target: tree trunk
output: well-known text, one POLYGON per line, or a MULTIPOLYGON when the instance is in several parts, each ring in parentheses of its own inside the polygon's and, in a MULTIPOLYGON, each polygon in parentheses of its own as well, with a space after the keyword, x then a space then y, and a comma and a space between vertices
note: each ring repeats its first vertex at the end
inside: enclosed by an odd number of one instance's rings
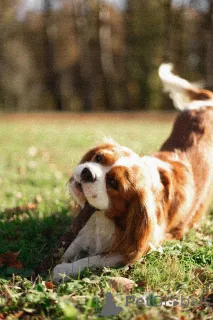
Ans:
POLYGON ((206 84, 207 88, 211 89, 212 91, 213 87, 213 0, 209 0, 209 10, 208 15, 209 19, 208 20, 208 24, 207 29, 208 27, 207 36, 207 45, 206 64, 206 84))
POLYGON ((162 4, 164 11, 164 15, 165 19, 163 37, 163 61, 168 62, 170 62, 172 58, 171 57, 171 45, 172 27, 172 0, 166 0, 166 1, 162 3, 162 4))
POLYGON ((173 35, 174 43, 174 48, 173 48, 175 55, 173 59, 176 67, 176 70, 180 75, 183 70, 185 70, 186 62, 185 51, 186 47, 185 42, 185 29, 184 25, 185 21, 184 16, 184 0, 182 0, 182 3, 179 9, 176 14, 176 20, 174 26, 174 37, 173 35))
POLYGON ((112 44, 111 33, 111 26, 110 24, 111 22, 109 18, 108 22, 104 21, 103 16, 107 14, 105 10, 109 10, 109 7, 108 9, 104 8, 104 4, 99 3, 99 7, 98 18, 98 22, 97 29, 98 27, 97 47, 99 51, 99 58, 98 56, 99 61, 100 71, 103 83, 104 100, 105 110, 109 111, 113 109, 112 103, 112 99, 110 99, 110 95, 112 97, 111 88, 113 84, 111 83, 112 73, 114 71, 113 62, 112 44), (105 48, 105 43, 107 40, 110 44, 109 43, 110 49, 106 55, 105 48), (111 37, 107 39, 107 37, 106 33, 111 37))
POLYGON ((83 102, 83 112, 92 112, 92 74, 91 55, 89 43, 89 30, 87 18, 87 0, 82 0, 79 2, 73 2, 74 10, 76 21, 78 37, 79 46, 80 50, 80 68, 82 84, 83 102))
POLYGON ((54 60, 54 50, 53 45, 48 33, 48 30, 50 22, 51 12, 51 0, 45 0, 44 3, 44 40, 43 45, 44 47, 45 61, 47 68, 47 85, 52 97, 53 97, 54 103, 57 111, 62 111, 63 107, 62 100, 60 92, 60 82, 59 76, 55 69, 54 60))
MULTIPOLYGON (((161 6, 163 9, 164 23, 163 28, 164 26, 162 37, 162 42, 163 46, 162 51, 163 49, 162 58, 163 62, 171 62, 173 61, 172 56, 172 50, 171 46, 172 36, 172 25, 173 27, 172 20, 173 16, 172 7, 172 0, 164 0, 159 2, 161 6)), ((169 110, 173 108, 173 104, 172 100, 168 97, 168 94, 166 94, 162 93, 162 97, 161 108, 163 110, 169 110)))

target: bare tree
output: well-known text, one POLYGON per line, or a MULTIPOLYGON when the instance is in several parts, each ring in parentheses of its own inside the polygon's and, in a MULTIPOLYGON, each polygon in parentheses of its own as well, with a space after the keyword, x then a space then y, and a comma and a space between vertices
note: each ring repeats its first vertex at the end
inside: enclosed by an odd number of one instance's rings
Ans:
POLYGON ((209 7, 207 21, 207 42, 206 40, 207 45, 206 64, 206 84, 208 88, 213 89, 213 0, 209 0, 209 7))
POLYGON ((182 0, 180 6, 176 8, 173 12, 174 12, 173 26, 172 35, 172 42, 173 60, 176 67, 177 72, 181 72, 185 69, 186 63, 186 59, 185 52, 186 54, 185 31, 186 31, 185 26, 185 14, 184 16, 185 10, 185 4, 184 0, 182 0))
POLYGON ((172 6, 172 0, 159 0, 159 2, 163 9, 164 17, 164 25, 162 37, 163 47, 163 61, 167 62, 170 61, 171 61, 171 53, 172 49, 171 47, 172 27, 172 19, 173 15, 172 6))
POLYGON ((80 51, 80 71, 82 88, 83 102, 83 111, 88 112, 92 111, 92 73, 91 56, 91 52, 89 44, 90 39, 89 34, 89 30, 87 17, 88 11, 88 5, 87 0, 82 0, 73 2, 75 19, 76 19, 76 30, 78 38, 79 45, 80 51))
POLYGON ((102 83, 104 91, 104 101, 105 109, 109 111, 109 110, 113 109, 112 103, 112 99, 109 98, 112 94, 111 90, 112 86, 112 75, 114 72, 113 54, 112 49, 112 37, 110 16, 109 7, 102 3, 99 3, 98 8, 98 15, 97 19, 98 23, 97 32, 98 34, 96 42, 96 45, 99 52, 98 57, 98 63, 100 75, 102 79, 102 83))
MULTIPOLYGON (((163 16, 164 20, 163 22, 162 43, 162 58, 163 62, 171 62, 173 61, 172 52, 172 43, 173 19, 173 15, 172 0, 159 0, 160 7, 162 8, 163 12, 163 16)), ((169 98, 167 94, 162 93, 162 97, 161 108, 164 109, 171 109, 173 105, 172 100, 169 98)))
POLYGON ((54 103, 57 111, 62 111, 63 108, 61 95, 60 92, 60 81, 59 76, 55 69, 54 54, 54 48, 48 32, 51 24, 51 17, 52 11, 51 0, 44 0, 44 33, 43 44, 44 48, 45 60, 47 72, 46 76, 47 81, 47 85, 52 97, 53 97, 54 103))

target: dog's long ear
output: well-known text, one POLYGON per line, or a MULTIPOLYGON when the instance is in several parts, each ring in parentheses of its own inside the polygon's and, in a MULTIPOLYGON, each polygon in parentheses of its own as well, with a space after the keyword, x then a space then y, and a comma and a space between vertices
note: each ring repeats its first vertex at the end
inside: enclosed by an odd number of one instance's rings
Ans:
POLYGON ((127 212, 124 231, 117 243, 117 246, 120 252, 123 254, 125 261, 129 263, 137 261, 139 258, 149 250, 149 241, 153 233, 156 219, 154 206, 155 202, 152 197, 151 191, 147 192, 141 191, 137 191, 135 196, 129 207, 127 212))
POLYGON ((192 205, 195 191, 195 187, 193 177, 190 166, 180 161, 171 161, 170 163, 171 167, 169 171, 159 167, 159 173, 161 182, 163 186, 161 197, 160 201, 158 201, 161 211, 158 210, 159 214, 158 219, 161 223, 161 216, 165 219, 167 228, 166 227, 166 232, 169 232, 174 229, 177 225, 181 224, 185 224, 186 219, 190 217, 185 217, 185 215, 190 209, 192 205), (163 215, 160 214, 162 211, 163 215))

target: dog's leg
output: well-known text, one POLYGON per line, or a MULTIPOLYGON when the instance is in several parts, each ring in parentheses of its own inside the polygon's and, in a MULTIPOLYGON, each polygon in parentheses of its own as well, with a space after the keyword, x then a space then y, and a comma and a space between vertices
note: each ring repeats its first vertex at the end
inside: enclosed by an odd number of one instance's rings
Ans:
POLYGON ((85 226, 80 232, 77 237, 69 247, 66 251, 64 255, 63 262, 72 262, 84 256, 90 256, 100 254, 107 250, 110 246, 114 233, 114 225, 113 221, 105 217, 103 212, 99 211, 94 213, 85 226))
POLYGON ((77 275, 86 268, 103 267, 113 267, 117 265, 121 265, 123 262, 123 258, 120 254, 114 255, 103 255, 105 256, 98 255, 81 259, 76 261, 72 263, 63 263, 56 266, 53 271, 53 280, 55 283, 59 283, 64 279, 65 281, 70 280, 64 276, 70 277, 72 275, 77 275))

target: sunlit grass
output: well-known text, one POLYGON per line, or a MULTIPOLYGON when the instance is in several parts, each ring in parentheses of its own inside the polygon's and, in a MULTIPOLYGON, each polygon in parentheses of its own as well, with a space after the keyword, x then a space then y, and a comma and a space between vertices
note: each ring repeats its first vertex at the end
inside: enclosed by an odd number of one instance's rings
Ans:
MULTIPOLYGON (((55 241, 64 231, 71 220, 70 203, 70 197, 67 190, 67 182, 72 170, 86 150, 98 143, 105 137, 109 137, 141 154, 154 152, 158 149, 171 130, 172 122, 160 121, 146 118, 145 120, 135 118, 123 119, 111 115, 106 119, 81 120, 79 117, 72 120, 55 121, 5 122, 0 123, 0 142, 1 146, 0 159, 0 254, 8 251, 19 252, 19 257, 25 268, 20 276, 12 277, 13 270, 0 266, 0 317, 7 316, 21 312, 21 319, 33 317, 37 320, 39 314, 45 319, 97 319, 106 292, 112 291, 109 282, 109 276, 122 276, 132 279, 140 284, 133 290, 132 294, 138 297, 145 294, 189 296, 200 295, 207 289, 211 292, 213 279, 213 258, 212 239, 213 225, 211 215, 206 219, 202 228, 198 231, 192 230, 183 241, 176 241, 165 244, 163 253, 157 252, 151 252, 133 267, 117 269, 106 269, 93 273, 89 270, 85 270, 79 279, 70 279, 69 283, 63 284, 52 290, 47 289, 41 279, 34 283, 26 279, 32 270, 54 245, 55 241), (25 205, 32 202, 36 202, 36 210, 26 210, 18 213, 8 212, 8 208, 12 208, 25 205)), ((138 314, 143 314, 145 319, 181 319, 193 319, 196 314, 202 319, 209 319, 210 308, 199 309, 193 308, 184 309, 159 307, 144 307, 138 308, 135 304, 125 308, 125 294, 113 292, 117 303, 124 308, 118 319, 131 319, 138 314)))

